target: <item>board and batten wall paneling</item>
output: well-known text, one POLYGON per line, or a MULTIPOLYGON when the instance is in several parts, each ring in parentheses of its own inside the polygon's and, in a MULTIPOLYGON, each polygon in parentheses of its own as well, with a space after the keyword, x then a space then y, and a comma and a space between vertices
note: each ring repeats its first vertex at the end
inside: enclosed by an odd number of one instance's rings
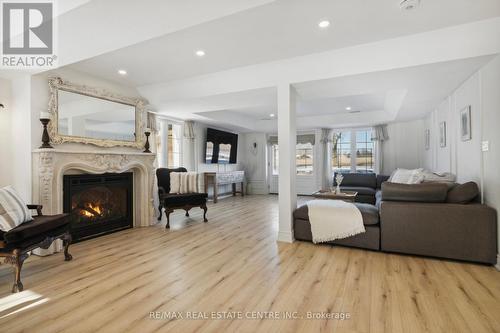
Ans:
POLYGON ((453 128, 457 138, 455 141, 457 145, 456 154, 456 173, 458 182, 474 181, 480 184, 481 182, 480 172, 481 150, 481 115, 480 92, 480 73, 476 73, 454 92, 454 98, 455 103, 453 113, 454 122, 453 123, 453 128), (460 111, 467 106, 471 105, 472 110, 471 115, 471 130, 472 136, 471 140, 466 141, 462 141, 460 131, 460 111))
POLYGON ((424 124, 423 120, 414 120, 416 121, 401 122, 388 124, 387 128, 389 139, 383 143, 383 174, 389 175, 394 170, 397 168, 401 168, 412 169, 421 167, 423 163, 422 158, 423 141, 424 139, 423 132, 424 124))
MULTIPOLYGON (((500 56, 497 56, 494 60, 486 65, 481 72, 481 95, 482 117, 482 140, 489 142, 489 150, 482 153, 482 163, 483 195, 485 203, 497 209, 497 215, 500 210, 500 113, 500 56)), ((500 227, 497 227, 498 239, 498 244, 500 244, 500 227)), ((500 270, 500 264, 496 267, 500 270)), ((500 255, 497 257, 500 262, 500 255)))
POLYGON ((242 159, 242 164, 245 174, 247 185, 247 192, 250 194, 269 194, 267 170, 267 135, 264 133, 245 133, 240 136, 243 137, 244 144, 242 147, 243 154, 242 159))
MULTIPOLYGON (((497 56, 462 84, 449 96, 445 99, 441 105, 424 119, 424 128, 433 130, 438 135, 440 120, 447 118, 447 147, 443 148, 439 146, 439 139, 431 140, 431 149, 436 153, 432 154, 424 150, 425 167, 440 172, 449 171, 456 175, 459 182, 475 181, 481 188, 482 198, 485 203, 495 208, 498 212, 500 208, 500 96, 500 56, 497 56), (460 111, 469 105, 471 106, 471 132, 472 140, 462 141, 460 130, 460 111), (482 152, 482 141, 487 141, 489 146, 488 151, 482 152), (447 108, 449 112, 448 117, 444 117, 447 108)), ((498 228, 498 241, 500 245, 500 228, 498 228)))

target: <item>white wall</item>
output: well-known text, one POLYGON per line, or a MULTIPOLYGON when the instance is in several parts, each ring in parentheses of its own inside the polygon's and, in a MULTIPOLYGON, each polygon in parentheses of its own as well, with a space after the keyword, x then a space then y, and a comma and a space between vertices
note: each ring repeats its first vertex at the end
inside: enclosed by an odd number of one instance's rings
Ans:
MULTIPOLYGON (((322 187, 320 168, 322 167, 322 162, 320 157, 319 159, 320 154, 323 154, 322 146, 320 142, 321 138, 321 130, 315 130, 311 131, 302 131, 297 134, 315 134, 315 140, 313 162, 313 173, 310 175, 296 175, 296 190, 297 194, 302 195, 310 195, 322 187)), ((278 187, 279 175, 271 175, 270 180, 270 193, 278 193, 278 187)))
POLYGON ((245 171, 247 186, 247 192, 251 194, 265 194, 269 193, 268 182, 267 163, 268 165, 267 136, 265 133, 245 133, 241 135, 245 144, 241 145, 243 153, 242 165, 245 171), (256 146, 254 149, 254 142, 256 146))
POLYGON ((12 166, 10 162, 12 159, 12 138, 13 136, 11 122, 12 116, 11 93, 11 80, 0 79, 0 103, 6 107, 2 109, 0 107, 0 187, 3 187, 12 184, 12 166))
POLYGON ((394 123, 388 124, 387 128, 389 139, 383 143, 382 154, 383 152, 383 163, 382 174, 389 175, 397 168, 401 168, 412 169, 421 167, 423 164, 422 150, 424 137, 423 132, 424 125, 422 120, 416 120, 414 121, 394 123))
MULTIPOLYGON (((481 70, 481 94, 482 116, 482 140, 489 142, 489 151, 482 154, 483 160, 482 174, 483 182, 483 194, 485 203, 497 209, 497 215, 500 210, 500 112, 500 55, 481 70)), ((497 227, 498 239, 498 244, 500 244, 500 227, 497 227)))
POLYGON ((28 75, 24 75, 12 80, 11 90, 11 105, 12 109, 11 116, 11 127, 12 133, 10 143, 12 146, 12 156, 9 162, 13 171, 10 184, 11 183, 23 199, 27 202, 31 202, 31 195, 32 191, 31 186, 32 173, 31 145, 32 132, 30 126, 32 122, 31 113, 31 77, 28 75))
MULTIPOLYGON (((138 98, 138 92, 133 88, 92 77, 77 71, 60 69, 32 76, 28 74, 17 77, 10 81, 0 79, 0 102, 6 105, 5 109, 0 110, 0 186, 11 184, 27 202, 31 202, 32 196, 32 150, 38 148, 41 143, 42 126, 39 120, 40 111, 47 111, 49 98, 48 75, 60 75, 63 79, 79 84, 100 88, 104 88, 115 93, 138 98)), ((97 150, 104 149, 89 145, 77 144, 63 144, 62 147, 67 148, 73 147, 83 150, 97 150)), ((126 148, 116 148, 124 150, 126 148)))
MULTIPOLYGON (((475 181, 481 188, 484 202, 500 211, 500 208, 500 106, 500 56, 498 56, 473 75, 444 100, 442 104, 425 118, 424 122, 426 128, 431 130, 431 149, 424 151, 425 157, 425 166, 430 169, 440 171, 447 171, 456 174, 458 182, 475 181), (471 123, 472 140, 462 142, 460 134, 460 111, 469 104, 472 108, 471 123), (447 122, 447 146, 444 148, 439 146, 439 124, 442 120, 447 122), (481 141, 489 141, 489 151, 481 152, 481 141)), ((500 243, 500 231, 497 237, 500 243)))

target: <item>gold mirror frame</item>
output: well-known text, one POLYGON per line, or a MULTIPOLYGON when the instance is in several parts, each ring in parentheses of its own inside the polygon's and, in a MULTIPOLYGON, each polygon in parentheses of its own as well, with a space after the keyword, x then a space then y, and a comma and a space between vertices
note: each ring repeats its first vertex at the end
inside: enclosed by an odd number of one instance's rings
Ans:
POLYGON ((146 100, 139 98, 131 98, 112 93, 104 89, 95 88, 83 85, 79 85, 64 81, 59 77, 49 77, 49 84, 50 93, 49 106, 50 121, 48 125, 49 134, 51 138, 51 142, 55 144, 61 144, 67 142, 89 144, 101 147, 115 147, 119 146, 126 147, 132 147, 142 149, 145 143, 145 135, 143 134, 145 129, 145 110, 146 100), (113 140, 64 135, 60 134, 58 130, 58 90, 70 92, 128 105, 135 107, 135 115, 136 141, 131 141, 113 140))

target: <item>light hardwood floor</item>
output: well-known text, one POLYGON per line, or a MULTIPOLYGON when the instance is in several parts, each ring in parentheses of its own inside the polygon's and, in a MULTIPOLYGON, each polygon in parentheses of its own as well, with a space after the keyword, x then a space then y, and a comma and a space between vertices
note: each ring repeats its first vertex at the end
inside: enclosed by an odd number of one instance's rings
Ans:
POLYGON ((492 267, 338 247, 322 246, 301 242, 291 244, 277 243, 277 196, 248 196, 223 199, 215 205, 209 205, 208 223, 202 223, 201 210, 192 209, 191 218, 185 218, 181 212, 175 213, 169 231, 160 226, 132 229, 73 245, 70 249, 74 260, 64 263, 62 254, 41 258, 33 257, 28 259, 23 269, 24 292, 11 295, 12 271, 8 265, 0 265, 0 332, 277 332, 500 332, 500 274, 492 267), (244 317, 254 315, 253 311, 287 313, 306 317, 308 312, 349 313, 350 319, 278 319, 195 320, 185 318, 190 312, 203 312, 206 316, 218 311, 240 311, 244 317), (169 312, 180 311, 183 319, 149 318, 152 311, 164 316, 169 312))

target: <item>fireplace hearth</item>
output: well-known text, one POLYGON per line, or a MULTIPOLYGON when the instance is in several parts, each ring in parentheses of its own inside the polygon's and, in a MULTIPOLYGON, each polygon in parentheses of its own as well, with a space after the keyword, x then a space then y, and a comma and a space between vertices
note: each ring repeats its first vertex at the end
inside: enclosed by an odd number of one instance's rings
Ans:
POLYGON ((73 175, 65 175, 63 179, 63 208, 65 213, 69 213, 71 217, 71 234, 74 241, 80 241, 102 235, 133 227, 133 205, 132 201, 133 189, 133 173, 107 173, 95 175, 93 174, 73 175))

